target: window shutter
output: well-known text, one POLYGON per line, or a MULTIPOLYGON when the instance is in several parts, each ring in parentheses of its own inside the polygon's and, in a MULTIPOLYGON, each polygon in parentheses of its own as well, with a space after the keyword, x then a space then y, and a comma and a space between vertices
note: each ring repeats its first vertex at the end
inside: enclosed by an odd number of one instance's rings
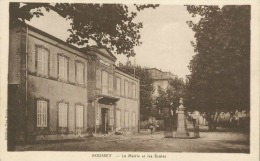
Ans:
POLYGON ((48 52, 46 50, 42 50, 44 51, 43 58, 43 70, 44 68, 43 73, 46 77, 48 74, 48 52))
POLYGON ((121 88, 121 95, 124 96, 125 94, 124 95, 125 87, 124 80, 122 78, 121 82, 122 80, 122 84, 120 84, 121 88))
POLYGON ((117 77, 115 75, 113 78, 113 88, 116 92, 117 88, 117 77))
POLYGON ((44 73, 42 72, 43 68, 42 64, 43 66, 42 62, 43 63, 42 55, 42 51, 39 47, 38 49, 37 62, 37 72, 40 74, 44 73))
POLYGON ((67 127, 67 122, 68 122, 67 118, 68 112, 67 114, 68 110, 68 105, 65 103, 59 103, 59 127, 67 127))
POLYGON ((133 127, 137 126, 136 125, 136 115, 134 111, 133 113, 133 127))
POLYGON ((47 127, 47 102, 45 101, 37 101, 37 127, 47 127))
POLYGON ((58 108, 59 112, 58 110, 59 114, 59 120, 58 118, 59 122, 59 127, 62 127, 62 106, 63 105, 59 104, 59 110, 58 108))
POLYGON ((133 93, 132 88, 132 83, 130 82, 128 84, 129 86, 128 90, 128 94, 129 98, 132 98, 133 93))
POLYGON ((101 88, 101 70, 100 69, 96 69, 96 88, 101 88))
POLYGON ((64 117, 64 127, 67 127, 68 125, 68 117, 67 119, 68 115, 68 108, 67 104, 65 104, 64 117))
POLYGON ((84 65, 83 64, 78 62, 77 64, 76 62, 76 82, 80 84, 84 84, 84 65))
POLYGON ((133 98, 136 98, 136 85, 137 84, 133 83, 133 98))
POLYGON ((117 95, 120 95, 120 91, 122 94, 121 89, 121 79, 120 78, 116 78, 116 84, 117 88, 116 86, 117 90, 117 95))
POLYGON ((127 111, 125 111, 125 128, 129 128, 129 112, 127 111))
POLYGON ((128 82, 129 81, 125 80, 125 97, 129 97, 129 92, 128 94, 129 87, 128 82))
POLYGON ((68 59, 64 57, 64 79, 67 80, 68 80, 68 59))
POLYGON ((109 94, 112 94, 113 92, 113 75, 111 74, 109 74, 109 79, 108 77, 109 81, 109 88, 108 86, 109 90, 109 94))
POLYGON ((121 114, 120 110, 116 110, 116 125, 117 127, 121 126, 121 114))
POLYGON ((76 108, 76 127, 78 128, 82 128, 83 126, 83 117, 84 111, 83 110, 83 106, 79 105, 77 105, 76 108))
POLYGON ((106 71, 102 71, 102 79, 101 77, 102 83, 102 94, 108 94, 108 73, 106 71))
POLYGON ((48 68, 49 56, 49 52, 46 50, 39 47, 37 49, 37 73, 41 75, 48 76, 48 68))

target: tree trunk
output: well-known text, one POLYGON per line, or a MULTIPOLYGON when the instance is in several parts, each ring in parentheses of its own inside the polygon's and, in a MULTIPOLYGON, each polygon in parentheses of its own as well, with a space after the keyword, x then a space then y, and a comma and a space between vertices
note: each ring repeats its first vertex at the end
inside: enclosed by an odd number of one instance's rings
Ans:
POLYGON ((217 121, 219 114, 219 113, 220 112, 216 111, 213 113, 209 113, 208 116, 208 127, 209 131, 215 131, 217 128, 217 121))
POLYGON ((209 131, 213 131, 213 119, 211 118, 211 114, 208 118, 208 129, 209 131))

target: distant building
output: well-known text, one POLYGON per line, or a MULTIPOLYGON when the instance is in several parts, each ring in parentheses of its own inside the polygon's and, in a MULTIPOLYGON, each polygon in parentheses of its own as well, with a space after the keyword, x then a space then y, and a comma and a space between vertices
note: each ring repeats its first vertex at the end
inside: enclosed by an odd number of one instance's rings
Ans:
POLYGON ((148 68, 148 72, 151 74, 153 81, 154 79, 154 83, 153 84, 155 89, 154 94, 155 97, 158 96, 158 86, 159 86, 164 89, 166 89, 168 86, 168 81, 171 79, 175 79, 173 78, 177 77, 170 72, 165 72, 155 68, 150 68, 149 70, 148 68))
POLYGON ((9 55, 8 97, 8 139, 16 139, 16 141, 32 140, 44 140, 68 138, 76 138, 80 136, 85 136, 90 134, 111 133, 117 130, 123 130, 135 133, 138 131, 139 115, 139 80, 136 78, 127 74, 115 66, 116 57, 104 47, 101 48, 94 46, 88 50, 84 49, 80 49, 40 30, 25 24, 20 24, 10 28, 9 55))

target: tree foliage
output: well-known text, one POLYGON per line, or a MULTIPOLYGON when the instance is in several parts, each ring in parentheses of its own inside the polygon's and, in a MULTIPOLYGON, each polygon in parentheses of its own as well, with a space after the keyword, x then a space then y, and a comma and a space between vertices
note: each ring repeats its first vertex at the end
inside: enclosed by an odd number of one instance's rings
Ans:
POLYGON ((173 79, 169 79, 168 83, 168 87, 165 89, 159 86, 158 89, 158 94, 159 94, 156 98, 156 107, 162 111, 163 111, 164 108, 170 108, 174 110, 176 110, 179 105, 180 98, 183 98, 184 100, 185 106, 188 105, 186 101, 187 101, 187 93, 186 84, 182 78, 178 78, 177 76, 173 79))
POLYGON ((98 46, 105 45, 112 51, 118 54, 125 54, 127 57, 134 56, 132 50, 134 46, 138 46, 142 43, 140 40, 141 36, 140 34, 140 30, 143 26, 142 22, 135 22, 134 20, 138 12, 146 8, 155 8, 160 5, 146 4, 148 5, 134 5, 135 10, 130 10, 129 5, 119 4, 97 4, 65 3, 10 3, 10 26, 19 20, 25 21, 26 20, 30 21, 34 17, 38 17, 43 16, 42 8, 49 12, 51 10, 57 13, 62 17, 72 21, 71 26, 69 30, 70 34, 69 38, 66 40, 70 43, 85 47, 89 45, 89 41, 91 40, 95 41, 98 46))
POLYGON ((186 6, 189 13, 194 17, 199 16, 200 20, 198 23, 188 22, 188 24, 195 33, 196 41, 192 43, 196 54, 190 62, 189 68, 191 72, 188 85, 189 87, 190 101, 193 108, 208 112, 213 112, 217 109, 225 110, 244 109, 249 109, 250 105, 250 6, 236 5, 238 6, 224 6, 220 8, 217 6, 186 6))
POLYGON ((150 116, 152 115, 153 102, 153 98, 152 96, 154 91, 153 80, 150 74, 147 69, 147 68, 139 66, 140 65, 134 65, 129 61, 125 64, 119 63, 118 66, 125 71, 130 74, 133 75, 135 74, 136 77, 139 78, 140 82, 140 113, 142 117, 141 119, 146 119, 150 116))

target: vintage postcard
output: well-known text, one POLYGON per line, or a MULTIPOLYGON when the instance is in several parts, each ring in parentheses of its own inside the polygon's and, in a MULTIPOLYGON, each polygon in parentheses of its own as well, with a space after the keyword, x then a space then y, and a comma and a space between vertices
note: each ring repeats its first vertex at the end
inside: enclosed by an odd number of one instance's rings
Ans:
POLYGON ((258 0, 244 1, 150 1, 50 1, 1 1, 1 52, 0 85, 1 121, 0 160, 45 160, 169 160, 180 161, 259 160, 259 82, 260 6, 258 0))

